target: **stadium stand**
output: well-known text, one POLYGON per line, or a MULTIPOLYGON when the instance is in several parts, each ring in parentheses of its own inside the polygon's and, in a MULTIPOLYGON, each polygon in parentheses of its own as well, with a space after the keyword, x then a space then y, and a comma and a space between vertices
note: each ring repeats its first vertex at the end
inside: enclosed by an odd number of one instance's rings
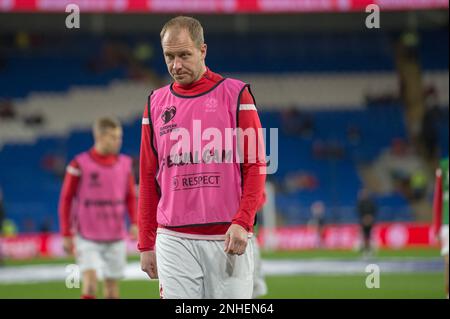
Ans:
MULTIPOLYGON (((327 221, 335 223, 350 223, 358 221, 355 211, 356 195, 364 182, 360 173, 360 165, 371 164, 396 138, 407 139, 403 110, 399 97, 392 46, 394 34, 376 33, 371 40, 359 33, 293 34, 251 34, 239 36, 232 34, 215 34, 206 39, 210 48, 207 63, 215 71, 240 78, 252 84, 264 128, 279 128, 279 171, 269 178, 277 185, 277 209, 286 224, 306 224, 310 218, 310 206, 319 199, 325 203, 327 221), (305 130, 287 130, 289 114, 297 116, 294 128, 308 121, 305 130), (236 59, 223 59, 234 54, 236 59)), ((140 120, 146 96, 155 85, 147 81, 134 81, 130 62, 133 49, 144 38, 122 37, 108 39, 85 35, 78 35, 67 41, 54 36, 44 40, 31 37, 32 50, 14 46, 13 35, 3 51, 4 67, 0 69, 0 100, 11 101, 16 114, 14 118, 0 118, 0 184, 3 188, 6 210, 21 232, 35 232, 45 228, 53 231, 57 229, 57 204, 61 183, 61 170, 73 156, 91 145, 90 125, 96 117, 105 114, 117 116, 124 122, 124 152, 137 158, 139 152, 140 120), (91 61, 105 61, 100 69, 93 69, 91 61)), ((447 109, 439 124, 441 153, 448 154, 448 31, 424 31, 419 49, 426 86, 434 86, 439 93, 439 104, 447 109)), ((378 219, 386 221, 408 221, 414 218, 408 200, 396 191, 376 197, 381 212, 378 219)), ((164 78, 166 71, 158 51, 144 64, 164 78)), ((146 36, 145 41, 159 50, 159 38, 146 36)))

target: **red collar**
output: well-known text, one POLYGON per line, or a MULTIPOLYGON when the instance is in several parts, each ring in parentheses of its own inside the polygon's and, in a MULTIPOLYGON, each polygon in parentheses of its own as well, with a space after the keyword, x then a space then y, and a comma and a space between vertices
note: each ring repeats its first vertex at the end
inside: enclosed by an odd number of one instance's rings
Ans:
POLYGON ((102 165, 112 165, 116 163, 118 159, 118 155, 115 154, 103 155, 97 152, 93 146, 89 151, 90 156, 98 163, 102 165))
POLYGON ((186 85, 182 85, 175 82, 172 87, 175 92, 176 93, 181 95, 190 96, 201 94, 209 90, 223 78, 220 74, 212 72, 208 67, 207 70, 200 79, 190 84, 186 85))

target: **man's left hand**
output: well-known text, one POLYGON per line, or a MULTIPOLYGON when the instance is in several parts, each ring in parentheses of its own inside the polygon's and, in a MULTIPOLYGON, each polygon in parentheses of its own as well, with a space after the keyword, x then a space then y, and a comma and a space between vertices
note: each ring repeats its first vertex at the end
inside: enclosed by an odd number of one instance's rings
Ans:
POLYGON ((248 243, 248 232, 241 226, 236 224, 232 224, 229 228, 226 234, 225 245, 224 251, 228 254, 233 255, 239 255, 239 256, 244 254, 248 243))

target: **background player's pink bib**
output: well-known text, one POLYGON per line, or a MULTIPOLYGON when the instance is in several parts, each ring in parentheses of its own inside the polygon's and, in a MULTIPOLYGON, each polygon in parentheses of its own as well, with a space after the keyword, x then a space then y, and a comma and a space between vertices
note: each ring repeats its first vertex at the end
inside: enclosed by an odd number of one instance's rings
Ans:
POLYGON ((131 158, 124 155, 119 155, 118 161, 113 165, 109 166, 98 164, 87 152, 77 155, 76 160, 79 165, 82 172, 79 188, 75 202, 75 216, 78 234, 87 239, 98 241, 112 241, 124 239, 127 233, 125 220, 126 206, 125 202, 126 196, 128 179, 131 172, 131 158))
POLYGON ((157 220, 160 225, 172 227, 218 223, 230 223, 239 208, 242 192, 240 164, 236 162, 236 138, 226 141, 226 131, 233 131, 237 126, 237 118, 240 95, 246 86, 243 82, 231 79, 225 79, 217 84, 215 88, 204 94, 193 97, 185 97, 177 95, 167 86, 153 92, 150 98, 150 120, 153 131, 153 145, 158 157, 159 169, 156 179, 161 191, 161 197, 158 205, 157 220), (171 134, 179 134, 189 132, 190 144, 189 149, 178 147, 181 136, 176 140, 171 140, 171 134), (212 145, 213 138, 208 133, 215 134, 219 131, 221 143, 212 145), (197 129, 201 125, 201 132, 197 129))

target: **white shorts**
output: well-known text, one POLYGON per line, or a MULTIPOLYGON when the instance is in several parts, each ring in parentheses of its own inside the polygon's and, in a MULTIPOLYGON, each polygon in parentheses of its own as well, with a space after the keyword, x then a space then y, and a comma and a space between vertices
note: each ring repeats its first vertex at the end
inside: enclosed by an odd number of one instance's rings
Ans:
POLYGON ((448 256, 449 254, 449 226, 447 225, 441 227, 441 240, 442 248, 441 252, 442 256, 448 256))
POLYGON ((75 240, 75 252, 76 260, 81 272, 89 270, 93 270, 97 271, 97 275, 99 278, 110 279, 120 279, 124 277, 125 268, 127 263, 126 246, 125 241, 117 241, 104 243, 88 240, 81 237, 77 236, 75 240))
POLYGON ((254 274, 253 278, 254 282, 252 299, 256 299, 263 296, 264 296, 268 293, 268 289, 262 269, 262 265, 261 256, 259 245, 257 241, 256 236, 252 236, 251 240, 253 245, 254 259, 254 274))
POLYGON ((252 299, 254 266, 253 253, 253 244, 249 239, 246 251, 242 256, 227 255, 224 251, 225 242, 218 240, 197 240, 184 238, 158 233, 156 241, 156 249, 157 263, 160 285, 161 299, 252 299))

